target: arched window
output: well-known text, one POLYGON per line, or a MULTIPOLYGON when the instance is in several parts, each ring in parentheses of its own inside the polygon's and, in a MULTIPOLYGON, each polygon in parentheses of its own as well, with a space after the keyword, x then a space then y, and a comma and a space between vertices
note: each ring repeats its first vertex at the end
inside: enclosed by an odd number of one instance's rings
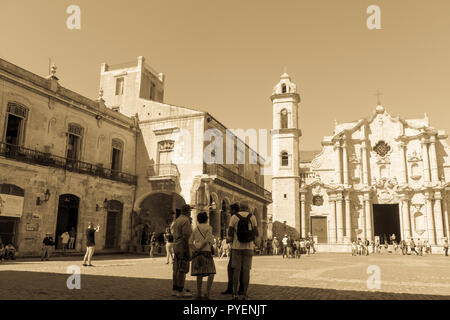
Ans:
POLYGON ((284 167, 289 165, 289 157, 287 152, 285 151, 284 150, 281 154, 281 166, 283 166, 284 167))
POLYGON ((282 84, 282 93, 286 93, 287 91, 287 89, 286 84, 282 84))
POLYGON ((280 125, 282 129, 288 128, 288 113, 286 109, 282 109, 280 113, 280 125))

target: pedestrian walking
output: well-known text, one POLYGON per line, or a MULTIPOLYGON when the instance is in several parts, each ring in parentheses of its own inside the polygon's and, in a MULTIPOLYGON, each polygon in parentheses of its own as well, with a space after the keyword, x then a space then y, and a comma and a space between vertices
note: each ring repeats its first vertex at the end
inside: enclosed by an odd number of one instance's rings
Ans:
POLYGON ((369 239, 365 239, 364 247, 365 247, 366 256, 370 256, 369 255, 370 242, 369 239))
POLYGON ((47 262, 50 259, 51 251, 55 243, 52 236, 51 237, 51 233, 46 233, 46 237, 43 240, 42 252, 41 257, 41 261, 44 261, 44 258, 47 262))
POLYGON ((83 264, 83 266, 93 266, 91 262, 91 260, 95 250, 95 233, 100 231, 100 227, 98 224, 96 228, 93 227, 93 223, 89 221, 88 227, 86 231, 86 253, 84 257, 83 264))
POLYGON ((310 248, 313 252, 311 253, 315 254, 316 252, 314 239, 313 235, 309 232, 308 234, 308 238, 310 243, 310 248))
POLYGON ((189 241, 192 231, 190 216, 191 208, 189 205, 184 205, 181 210, 180 214, 172 226, 172 231, 174 238, 174 252, 173 275, 173 286, 172 295, 179 297, 192 297, 192 294, 184 288, 186 275, 189 271, 191 256, 189 245, 189 241))
POLYGON ((445 256, 448 256, 449 244, 447 239, 445 239, 444 242, 443 249, 445 256))
POLYGON ((196 298, 200 299, 204 298, 208 300, 210 299, 210 293, 216 271, 213 256, 214 237, 212 233, 212 228, 208 223, 208 217, 206 212, 200 212, 197 216, 198 225, 194 229, 190 237, 189 242, 193 252, 192 257, 191 275, 197 277, 197 291, 196 298), (206 295, 202 296, 202 287, 203 277, 208 277, 206 291, 206 295))
POLYGON ((401 240, 400 245, 401 250, 402 254, 402 255, 406 255, 407 253, 407 245, 405 240, 401 240))
POLYGON ((166 264, 169 264, 170 260, 173 262, 174 259, 173 254, 173 241, 174 243, 173 235, 170 230, 170 228, 167 228, 165 233, 164 236, 165 243, 166 249, 166 257, 167 259, 166 264))
POLYGON ((241 273, 243 273, 243 292, 242 296, 243 300, 248 300, 248 289, 250 278, 250 273, 254 248, 258 237, 257 221, 255 216, 248 211, 248 204, 244 200, 240 205, 240 211, 231 217, 229 227, 229 236, 233 238, 232 245, 232 267, 234 268, 233 275, 233 300, 238 300, 238 287, 241 273))

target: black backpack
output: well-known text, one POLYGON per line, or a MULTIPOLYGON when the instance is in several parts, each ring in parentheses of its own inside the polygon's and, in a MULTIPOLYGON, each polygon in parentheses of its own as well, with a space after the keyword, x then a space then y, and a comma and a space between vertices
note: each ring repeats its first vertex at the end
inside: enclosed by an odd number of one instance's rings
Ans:
POLYGON ((237 238, 240 243, 246 243, 251 242, 255 240, 255 230, 253 227, 251 220, 252 215, 250 212, 246 217, 242 217, 242 216, 236 213, 236 215, 239 219, 237 226, 237 238))

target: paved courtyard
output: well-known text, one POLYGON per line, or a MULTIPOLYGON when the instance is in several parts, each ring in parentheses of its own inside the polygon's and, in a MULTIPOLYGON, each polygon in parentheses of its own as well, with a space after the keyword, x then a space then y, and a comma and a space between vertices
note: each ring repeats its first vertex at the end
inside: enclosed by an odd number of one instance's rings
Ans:
MULTIPOLYGON (((450 258, 439 255, 418 257, 414 256, 399 256, 390 254, 355 257, 345 254, 318 253, 309 257, 303 256, 299 259, 283 259, 279 256, 258 256, 254 258, 249 293, 251 299, 275 300, 280 299, 450 299, 450 258), (371 264, 380 268, 381 289, 368 290, 367 280, 371 275, 366 272, 371 264)), ((143 256, 124 255, 94 256, 94 267, 88 268, 81 266, 80 257, 55 258, 53 261, 43 262, 37 259, 26 259, 0 264, 0 299, 176 299, 171 296, 171 265, 167 265, 164 258, 151 258, 143 256), (78 265, 82 270, 80 290, 69 290, 66 285, 67 277, 67 266, 78 265)), ((229 299, 229 296, 223 296, 219 293, 225 289, 227 260, 216 259, 217 272, 212 294, 212 299, 229 299)), ((195 278, 188 276, 187 287, 193 290, 195 286, 195 278)))

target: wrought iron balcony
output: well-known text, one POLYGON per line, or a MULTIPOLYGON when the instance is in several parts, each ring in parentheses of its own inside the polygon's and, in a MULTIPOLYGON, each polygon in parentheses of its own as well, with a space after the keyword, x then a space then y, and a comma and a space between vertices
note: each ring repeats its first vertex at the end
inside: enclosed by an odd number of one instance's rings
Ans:
POLYGON ((222 165, 218 164, 208 164, 204 163, 203 168, 204 166, 204 173, 210 175, 215 175, 227 180, 240 186, 247 190, 260 196, 268 200, 272 201, 272 193, 265 189, 261 186, 251 181, 236 173, 222 165))
POLYGON ((170 164, 156 164, 148 166, 147 171, 147 176, 149 180, 158 180, 167 179, 174 180, 179 179, 180 175, 177 165, 172 163, 168 163, 170 164))
POLYGON ((109 169, 102 166, 77 160, 57 156, 52 154, 26 148, 19 146, 0 142, 0 156, 21 162, 63 169, 67 171, 90 175, 121 182, 133 185, 137 185, 137 177, 133 175, 109 169))

